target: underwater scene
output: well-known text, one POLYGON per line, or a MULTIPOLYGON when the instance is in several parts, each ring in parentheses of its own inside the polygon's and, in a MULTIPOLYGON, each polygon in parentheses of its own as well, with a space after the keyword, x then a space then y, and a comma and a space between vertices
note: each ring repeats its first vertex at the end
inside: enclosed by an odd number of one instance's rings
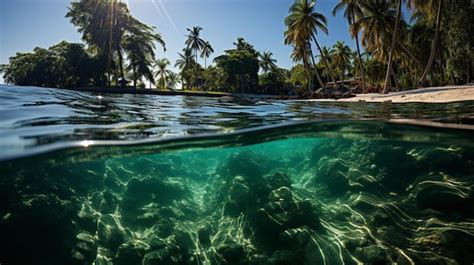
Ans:
POLYGON ((143 264, 194 264, 198 265, 243 264, 281 265, 286 264, 471 264, 474 260, 474 144, 471 130, 441 128, 376 121, 325 121, 298 123, 244 130, 231 133, 111 145, 86 140, 73 147, 61 148, 38 154, 0 162, 0 232, 2 244, 1 264, 143 264))

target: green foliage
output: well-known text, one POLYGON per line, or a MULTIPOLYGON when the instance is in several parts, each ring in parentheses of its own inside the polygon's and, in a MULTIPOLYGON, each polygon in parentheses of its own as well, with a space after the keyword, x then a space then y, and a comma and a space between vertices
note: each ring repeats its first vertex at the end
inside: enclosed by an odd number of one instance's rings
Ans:
POLYGON ((33 52, 29 53, 18 53, 14 56, 9 58, 9 64, 3 65, 2 70, 6 82, 18 85, 40 86, 51 87, 77 87, 90 85, 94 74, 95 61, 91 59, 85 50, 82 44, 70 43, 64 41, 47 49, 39 48, 35 48, 33 52))
POLYGON ((457 1, 455 5, 449 5, 447 9, 446 28, 446 43, 449 48, 445 50, 446 56, 446 74, 454 79, 454 83, 466 82, 467 72, 469 69, 469 65, 473 59, 473 55, 470 54, 470 44, 472 44, 474 38, 472 24, 474 23, 472 17, 474 10, 470 1, 464 0, 457 1))
POLYGON ((289 86, 288 81, 289 72, 287 70, 280 68, 274 68, 270 71, 262 74, 259 78, 259 84, 261 88, 261 92, 268 94, 288 94, 288 90, 289 86))
POLYGON ((206 68, 203 72, 203 76, 205 81, 204 84, 203 89, 207 91, 226 91, 225 86, 225 85, 227 78, 227 74, 223 69, 219 67, 214 67, 213 66, 206 68))
POLYGON ((216 57, 214 61, 215 61, 218 67, 222 68, 226 75, 225 87, 229 92, 251 93, 255 92, 258 85, 258 77, 259 65, 258 52, 253 47, 253 46, 246 42, 241 38, 239 38, 236 44, 236 49, 226 50, 224 55, 216 57))
POLYGON ((299 64, 291 68, 290 73, 290 83, 295 87, 300 89, 305 88, 308 86, 309 80, 306 69, 305 69, 303 65, 299 64))
POLYGON ((370 84, 375 85, 380 85, 383 81, 385 77, 385 64, 382 63, 374 58, 370 58, 365 64, 365 68, 367 76, 367 80, 370 84))

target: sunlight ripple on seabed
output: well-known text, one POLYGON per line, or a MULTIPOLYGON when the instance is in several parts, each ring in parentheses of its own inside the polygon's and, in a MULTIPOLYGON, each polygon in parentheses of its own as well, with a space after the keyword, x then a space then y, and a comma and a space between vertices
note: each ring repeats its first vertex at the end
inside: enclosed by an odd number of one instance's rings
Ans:
MULTIPOLYGON (((230 264, 309 264, 343 265, 383 263, 416 264, 448 263, 463 264, 473 258, 470 243, 474 238, 473 206, 474 168, 472 160, 472 145, 443 144, 445 139, 438 130, 433 134, 444 141, 412 142, 381 140, 310 137, 306 134, 269 141, 234 145, 218 144, 223 138, 198 139, 195 143, 188 141, 183 145, 177 140, 164 145, 110 146, 89 145, 1 163, 0 169, 5 175, 2 189, 8 190, 6 204, 1 209, 7 209, 2 220, 1 232, 12 239, 11 246, 36 251, 52 259, 51 264, 61 264, 81 261, 85 264, 188 264, 207 265, 230 264), (57 257, 41 247, 44 240, 71 256, 57 257), (41 233, 46 229, 51 232, 46 240, 41 233), (33 213, 36 223, 32 225, 24 220, 30 220, 33 213)), ((251 138, 262 137, 286 131, 273 129, 266 132, 252 132, 251 138)), ((429 139, 434 136, 427 132, 421 139, 429 139)), ((237 134, 239 141, 243 141, 243 135, 237 134)), ((10 257, 13 261, 22 257, 10 257)))

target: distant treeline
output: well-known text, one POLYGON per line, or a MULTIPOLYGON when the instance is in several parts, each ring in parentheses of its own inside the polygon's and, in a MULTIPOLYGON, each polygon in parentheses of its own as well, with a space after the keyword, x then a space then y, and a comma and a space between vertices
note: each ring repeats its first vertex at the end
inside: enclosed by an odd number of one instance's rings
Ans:
POLYGON ((66 15, 82 35, 85 44, 62 42, 47 49, 36 48, 31 53, 18 53, 9 59, 9 64, 1 66, 5 81, 11 84, 54 87, 71 87, 102 86, 169 89, 174 89, 181 83, 182 89, 247 93, 287 94, 312 91, 320 87, 336 86, 340 80, 351 79, 345 84, 356 85, 365 91, 369 89, 376 91, 412 88, 422 85, 462 84, 472 80, 474 55, 474 6, 470 0, 391 1, 377 0, 340 0, 332 13, 343 13, 349 25, 349 33, 355 40, 357 51, 352 51, 346 43, 338 41, 333 47, 322 47, 318 42, 318 33, 328 33, 326 17, 317 11, 315 0, 296 0, 289 10, 285 23, 284 42, 293 48, 292 58, 296 64, 289 70, 278 67, 272 53, 268 51, 258 51, 242 38, 238 38, 233 47, 215 58, 209 66, 206 61, 214 51, 211 44, 201 37, 202 28, 198 26, 187 29, 188 33, 184 48, 175 64, 180 73, 171 72, 169 60, 155 58, 156 44, 165 49, 165 42, 154 28, 144 24, 132 16, 126 4, 116 0, 82 0, 72 3, 66 15), (409 6, 411 18, 407 21, 403 16, 402 6, 405 2, 409 6), (363 46, 365 53, 360 50, 359 43, 363 46))

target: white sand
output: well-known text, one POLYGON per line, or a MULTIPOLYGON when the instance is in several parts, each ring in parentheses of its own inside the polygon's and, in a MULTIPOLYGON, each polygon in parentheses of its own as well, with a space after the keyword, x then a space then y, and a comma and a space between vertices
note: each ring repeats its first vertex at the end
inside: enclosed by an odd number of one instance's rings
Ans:
POLYGON ((401 92, 396 92, 383 95, 374 93, 370 94, 358 94, 356 97, 336 100, 343 102, 355 102, 359 101, 374 102, 384 102, 389 101, 397 103, 410 102, 439 103, 474 100, 474 84, 468 84, 470 85, 456 86, 435 87, 423 88, 401 92))

